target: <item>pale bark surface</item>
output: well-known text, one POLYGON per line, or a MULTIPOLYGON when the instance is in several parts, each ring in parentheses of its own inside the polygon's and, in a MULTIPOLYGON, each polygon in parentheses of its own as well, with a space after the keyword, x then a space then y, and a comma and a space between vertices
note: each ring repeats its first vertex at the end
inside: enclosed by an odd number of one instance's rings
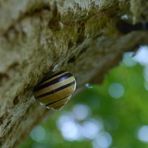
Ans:
POLYGON ((47 71, 52 71, 67 70, 71 72, 77 77, 78 87, 86 82, 88 82, 92 79, 95 81, 100 81, 106 72, 120 61, 122 58, 123 53, 129 50, 135 50, 139 45, 148 43, 148 33, 145 31, 137 31, 124 34, 119 31, 116 24, 120 21, 121 16, 128 15, 128 20, 130 23, 143 22, 148 22, 148 2, 145 0, 66 0, 57 0, 57 3, 52 0, 1 0, 0 3, 0 146, 3 148, 17 147, 18 141, 27 135, 33 126, 37 124, 45 115, 47 111, 36 102, 33 96, 32 89, 47 71), (96 78, 96 73, 100 77, 96 78))

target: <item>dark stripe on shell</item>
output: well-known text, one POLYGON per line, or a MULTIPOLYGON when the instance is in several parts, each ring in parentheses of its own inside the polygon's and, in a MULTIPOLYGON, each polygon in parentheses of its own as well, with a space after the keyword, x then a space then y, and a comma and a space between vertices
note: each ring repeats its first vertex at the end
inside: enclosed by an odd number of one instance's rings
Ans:
MULTIPOLYGON (((51 72, 47 73, 44 78, 34 87, 34 91, 38 90, 38 87, 45 81, 52 78, 52 77, 54 77, 63 73, 65 73, 64 71, 61 71, 61 72, 56 73, 52 75, 51 72)), ((67 73, 67 72, 66 73, 67 73)))
POLYGON ((52 78, 53 77, 57 76, 63 73, 68 73, 66 72, 63 71, 56 73, 52 75, 50 73, 46 75, 44 79, 43 78, 42 82, 52 78))
POLYGON ((76 81, 72 81, 72 82, 62 86, 56 89, 44 94, 38 96, 38 98, 44 97, 55 93, 62 90, 63 89, 64 89, 76 83, 74 82, 76 81))
MULTIPOLYGON (((66 74, 59 76, 61 77, 57 77, 49 82, 46 83, 42 85, 42 83, 34 90, 37 91, 44 88, 59 82, 62 80, 63 81, 62 77, 63 78, 65 78, 66 79, 72 76, 72 74, 70 73, 64 73, 66 74)), ((50 79, 49 78, 49 80, 50 80, 50 79)))

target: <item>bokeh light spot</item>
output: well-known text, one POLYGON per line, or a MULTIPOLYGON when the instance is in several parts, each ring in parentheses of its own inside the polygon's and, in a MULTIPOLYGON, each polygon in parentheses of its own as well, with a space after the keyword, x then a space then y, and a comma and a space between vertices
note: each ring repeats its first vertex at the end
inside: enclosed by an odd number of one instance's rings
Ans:
POLYGON ((147 83, 148 81, 148 65, 144 67, 144 78, 147 83))
POLYGON ((134 58, 134 60, 138 62, 142 65, 147 65, 148 63, 148 57, 147 59, 148 55, 148 46, 140 46, 140 47, 137 53, 134 58))
POLYGON ((85 87, 88 88, 94 88, 92 87, 94 86, 89 83, 85 83, 85 87))
POLYGON ((86 105, 80 104, 78 104, 74 106, 73 111, 74 117, 78 120, 83 120, 87 118, 90 113, 90 110, 88 106, 86 105))
POLYGON ((45 129, 41 126, 37 126, 31 131, 30 136, 34 141, 38 142, 42 142, 45 138, 46 134, 45 129))
POLYGON ((109 91, 108 89, 110 96, 111 96, 116 99, 117 99, 123 96, 124 92, 124 88, 122 84, 118 83, 112 83, 109 87, 109 91))
POLYGON ((94 139, 97 135, 102 129, 103 126, 102 123, 94 119, 87 121, 85 121, 82 125, 81 131, 84 138, 90 139, 94 139))
POLYGON ((101 132, 101 134, 100 132, 98 136, 97 136, 93 142, 93 148, 109 148, 112 142, 112 138, 110 134, 107 132, 101 132))
POLYGON ((126 54, 125 52, 122 63, 126 66, 128 67, 132 67, 136 65, 136 63, 134 59, 131 57, 135 54, 132 52, 127 52, 126 54))
POLYGON ((139 140, 144 142, 148 142, 148 125, 147 125, 140 127, 138 131, 138 138, 139 140))
POLYGON ((80 138, 78 126, 75 122, 71 121, 69 121, 65 122, 61 127, 61 130, 62 134, 65 139, 70 141, 79 140, 80 138))
POLYGON ((148 91, 148 83, 147 80, 144 84, 145 89, 148 91))
POLYGON ((65 115, 64 115, 59 118, 58 123, 58 127, 61 132, 61 133, 64 138, 65 139, 69 141, 80 140, 81 140, 81 136, 79 130, 79 126, 74 120, 71 114, 67 115, 69 114, 65 115))

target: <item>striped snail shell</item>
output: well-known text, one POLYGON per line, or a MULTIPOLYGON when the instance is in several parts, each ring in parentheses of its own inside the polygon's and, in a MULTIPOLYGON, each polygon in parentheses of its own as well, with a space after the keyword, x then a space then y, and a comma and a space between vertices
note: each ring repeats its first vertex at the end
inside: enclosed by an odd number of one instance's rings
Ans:
POLYGON ((57 110, 62 108, 70 99, 70 98, 74 92, 76 88, 76 82, 75 78, 72 74, 68 72, 62 72, 64 71, 57 73, 53 74, 55 75, 45 77, 34 89, 34 95, 35 97, 40 103, 45 105, 47 109, 48 108, 51 108, 57 110))

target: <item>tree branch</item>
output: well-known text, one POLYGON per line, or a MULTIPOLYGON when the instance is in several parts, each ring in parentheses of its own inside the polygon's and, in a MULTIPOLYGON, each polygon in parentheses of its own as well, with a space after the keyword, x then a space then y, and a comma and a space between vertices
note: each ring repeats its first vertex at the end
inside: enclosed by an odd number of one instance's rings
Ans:
POLYGON ((56 2, 52 0, 48 1, 44 0, 27 0, 23 1, 17 0, 0 1, 0 19, 1 17, 0 25, 0 143, 2 148, 15 147, 20 139, 20 138, 26 136, 34 125, 38 123, 48 112, 37 103, 36 103, 32 92, 33 88, 46 72, 51 71, 68 70, 76 76, 79 87, 92 79, 97 81, 96 73, 101 81, 105 73, 119 62, 122 58, 123 53, 129 50, 134 50, 138 45, 148 43, 147 32, 143 31, 132 32, 124 34, 118 29, 116 24, 120 21, 122 15, 127 14, 129 18, 128 22, 148 21, 148 6, 146 1, 140 0, 131 0, 130 2, 114 0, 109 1, 105 0, 100 1, 96 0, 92 1, 88 0, 81 1, 71 0, 59 0, 56 2), (139 8, 139 2, 141 5, 139 8))

